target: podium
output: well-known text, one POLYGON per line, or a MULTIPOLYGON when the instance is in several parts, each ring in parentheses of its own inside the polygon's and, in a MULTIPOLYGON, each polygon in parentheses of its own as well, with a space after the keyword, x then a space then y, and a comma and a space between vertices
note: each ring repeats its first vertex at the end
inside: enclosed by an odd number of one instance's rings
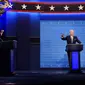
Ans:
POLYGON ((70 59, 71 63, 70 70, 72 72, 81 72, 80 63, 80 53, 83 49, 83 45, 81 44, 68 44, 66 47, 66 51, 70 53, 70 55, 71 61, 70 59))
POLYGON ((15 41, 3 41, 1 42, 0 43, 0 76, 9 76, 13 74, 14 70, 14 56, 13 52, 16 47, 15 45, 15 41))

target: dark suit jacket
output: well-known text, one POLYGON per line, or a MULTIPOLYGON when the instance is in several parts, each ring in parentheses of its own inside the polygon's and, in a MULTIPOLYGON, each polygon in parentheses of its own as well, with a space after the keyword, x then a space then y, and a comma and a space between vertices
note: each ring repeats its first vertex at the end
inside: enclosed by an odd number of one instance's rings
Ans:
POLYGON ((0 41, 6 40, 5 39, 5 34, 3 33, 2 37, 0 34, 0 41))
POLYGON ((78 36, 74 36, 73 39, 73 43, 71 43, 71 39, 70 35, 62 38, 60 39, 65 40, 67 41, 67 44, 76 44, 76 42, 80 44, 82 42, 76 37, 78 36))

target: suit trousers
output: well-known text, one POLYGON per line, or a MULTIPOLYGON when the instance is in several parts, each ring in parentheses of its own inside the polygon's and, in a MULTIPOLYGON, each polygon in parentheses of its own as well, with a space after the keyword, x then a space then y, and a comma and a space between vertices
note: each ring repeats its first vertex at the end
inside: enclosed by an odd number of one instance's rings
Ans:
POLYGON ((3 41, 0 37, 0 42, 3 41))
POLYGON ((68 58, 69 67, 71 68, 71 59, 70 52, 67 52, 68 58))

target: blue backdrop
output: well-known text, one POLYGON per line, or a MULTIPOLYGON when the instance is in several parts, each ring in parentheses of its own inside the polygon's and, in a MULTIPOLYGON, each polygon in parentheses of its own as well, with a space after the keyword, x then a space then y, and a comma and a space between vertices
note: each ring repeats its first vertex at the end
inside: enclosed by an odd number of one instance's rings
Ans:
MULTIPOLYGON (((81 40, 84 45, 84 49, 85 47, 85 37, 84 39, 85 35, 85 21, 83 20, 41 20, 40 23, 40 34, 41 46, 40 53, 41 51, 41 55, 40 62, 41 60, 40 66, 43 67, 50 68, 50 67, 52 68, 61 67, 59 68, 64 67, 68 67, 68 62, 67 55, 65 51, 65 48, 66 42, 61 40, 60 35, 61 37, 61 33, 64 33, 65 35, 69 35, 69 30, 71 29, 75 30, 75 35, 77 35, 80 40, 81 40)), ((81 66, 84 67, 85 67, 85 48, 81 53, 81 66)))

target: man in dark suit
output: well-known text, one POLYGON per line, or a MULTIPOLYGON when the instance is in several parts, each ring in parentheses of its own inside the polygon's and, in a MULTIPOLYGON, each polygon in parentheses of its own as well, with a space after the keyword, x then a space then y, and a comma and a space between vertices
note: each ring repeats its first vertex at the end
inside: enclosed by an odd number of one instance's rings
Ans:
MULTIPOLYGON (((64 40, 68 41, 67 42, 67 44, 74 44, 79 43, 80 45, 81 41, 76 37, 78 36, 74 36, 74 30, 70 30, 70 35, 69 35, 65 37, 63 33, 61 36, 61 39, 64 40)), ((71 61, 70 54, 71 53, 67 52, 68 56, 69 68, 71 65, 71 61)))

